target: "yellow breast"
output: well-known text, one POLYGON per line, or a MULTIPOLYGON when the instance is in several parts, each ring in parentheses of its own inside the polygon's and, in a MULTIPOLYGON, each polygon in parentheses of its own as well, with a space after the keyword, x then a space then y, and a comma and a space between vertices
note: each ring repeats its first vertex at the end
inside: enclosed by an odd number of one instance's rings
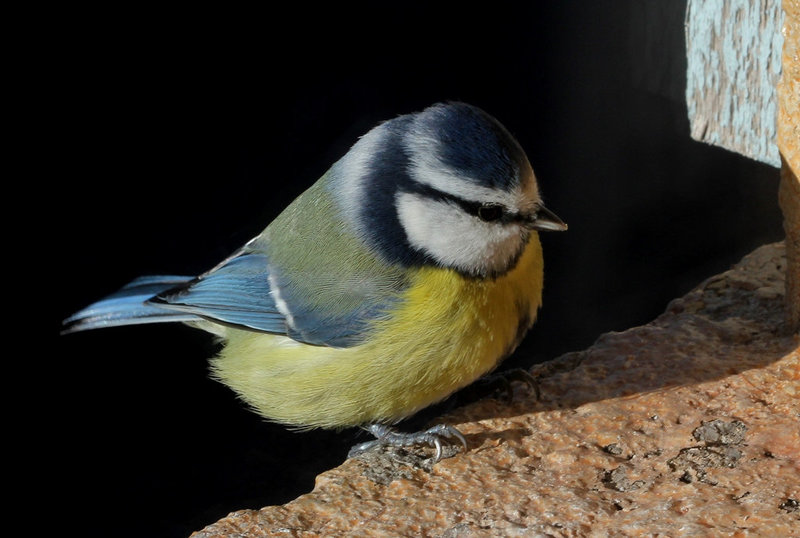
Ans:
POLYGON ((375 422, 391 422, 405 417, 444 398, 488 372, 515 348, 525 331, 533 322, 540 304, 543 279, 542 252, 535 232, 515 268, 500 278, 488 280, 466 278, 451 270, 424 267, 415 274, 399 308, 375 323, 372 337, 363 345, 338 349, 300 344, 285 337, 228 329, 226 346, 212 364, 215 376, 233 389, 260 414, 268 419, 299 427, 340 427, 375 422))

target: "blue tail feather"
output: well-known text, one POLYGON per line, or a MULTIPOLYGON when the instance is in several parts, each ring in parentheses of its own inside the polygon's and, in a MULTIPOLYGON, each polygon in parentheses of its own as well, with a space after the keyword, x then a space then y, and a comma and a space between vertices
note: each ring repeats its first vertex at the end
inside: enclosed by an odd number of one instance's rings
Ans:
POLYGON ((61 334, 99 328, 150 323, 192 321, 202 318, 185 312, 179 312, 146 302, 159 294, 192 281, 195 277, 171 276, 151 276, 139 277, 111 295, 86 307, 63 321, 64 329, 61 334))

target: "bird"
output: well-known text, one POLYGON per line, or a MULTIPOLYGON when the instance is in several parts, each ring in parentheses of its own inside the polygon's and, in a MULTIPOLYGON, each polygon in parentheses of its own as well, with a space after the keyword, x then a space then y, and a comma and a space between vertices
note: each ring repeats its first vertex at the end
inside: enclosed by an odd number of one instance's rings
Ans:
POLYGON ((182 322, 210 332, 222 342, 219 353, 210 359, 211 376, 231 388, 246 405, 266 419, 296 429, 361 427, 373 435, 374 440, 356 446, 352 455, 377 445, 410 446, 425 444, 436 448, 435 462, 442 457, 442 443, 459 441, 467 448, 466 438, 452 425, 440 424, 421 432, 403 433, 396 424, 492 372, 518 345, 534 322, 542 302, 543 258, 538 231, 566 231, 567 225, 544 205, 533 169, 519 142, 499 121, 477 106, 450 100, 383 121, 364 134, 318 180, 288 205, 264 230, 210 270, 198 276, 159 275, 139 277, 115 293, 92 304, 64 320, 62 333, 143 323, 182 322))

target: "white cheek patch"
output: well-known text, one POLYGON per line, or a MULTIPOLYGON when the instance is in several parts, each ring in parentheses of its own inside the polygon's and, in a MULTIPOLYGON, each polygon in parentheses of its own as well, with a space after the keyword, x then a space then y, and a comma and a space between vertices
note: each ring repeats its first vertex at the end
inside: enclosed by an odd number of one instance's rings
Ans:
POLYGON ((417 194, 400 192, 396 198, 399 219, 412 246, 428 254, 441 264, 448 267, 452 267, 471 274, 486 274, 506 269, 517 255, 523 244, 523 233, 518 225, 484 222, 466 213, 459 207, 447 202, 427 198, 417 194))

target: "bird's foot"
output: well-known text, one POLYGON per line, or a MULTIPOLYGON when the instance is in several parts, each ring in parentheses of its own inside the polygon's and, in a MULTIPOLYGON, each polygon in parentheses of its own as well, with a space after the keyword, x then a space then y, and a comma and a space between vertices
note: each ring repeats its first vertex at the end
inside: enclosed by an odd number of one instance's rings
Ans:
POLYGON ((453 426, 441 424, 420 432, 410 433, 399 432, 388 426, 380 424, 371 424, 367 428, 377 439, 356 445, 349 452, 348 457, 354 457, 376 446, 409 447, 424 444, 435 447, 436 451, 434 458, 434 464, 442 458, 442 449, 443 443, 448 443, 458 440, 467 451, 467 442, 465 437, 453 426))

